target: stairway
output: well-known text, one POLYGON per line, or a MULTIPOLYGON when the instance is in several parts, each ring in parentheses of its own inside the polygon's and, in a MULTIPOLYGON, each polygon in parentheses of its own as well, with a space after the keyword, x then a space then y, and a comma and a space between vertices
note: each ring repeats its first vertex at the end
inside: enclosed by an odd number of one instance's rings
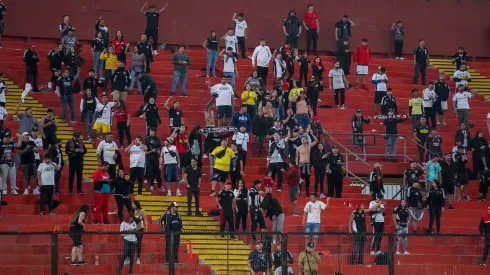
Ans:
MULTIPOLYGON (((475 63, 471 63, 466 67, 471 76, 471 81, 469 85, 473 90, 475 92, 479 94, 484 96, 486 100, 490 99, 490 79, 483 75, 478 72, 477 65, 472 65, 475 63)), ((452 60, 448 59, 431 59, 431 63, 434 67, 438 69, 446 75, 447 75, 452 79, 454 73, 456 69, 454 64, 452 64, 452 60)))

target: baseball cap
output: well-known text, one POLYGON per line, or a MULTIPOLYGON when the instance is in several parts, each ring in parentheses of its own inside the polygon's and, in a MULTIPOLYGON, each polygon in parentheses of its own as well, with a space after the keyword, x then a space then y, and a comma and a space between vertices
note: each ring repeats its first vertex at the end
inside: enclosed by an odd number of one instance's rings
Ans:
POLYGON ((319 120, 319 116, 313 116, 313 119, 314 121, 319 120))
POLYGON ((316 245, 312 242, 308 242, 306 246, 310 248, 314 248, 315 246, 316 245))
POLYGON ((177 207, 178 208, 179 207, 177 202, 172 202, 170 205, 170 207, 177 207))
POLYGON ((29 47, 32 48, 34 49, 35 47, 36 49, 36 45, 33 44, 29 47))
POLYGON ((80 137, 80 133, 78 131, 74 131, 73 134, 74 137, 80 137))
POLYGON ((167 137, 169 138, 166 138, 166 141, 169 143, 173 143, 174 141, 175 140, 171 137, 167 137))
POLYGON ((357 109, 356 112, 357 113, 361 113, 363 111, 361 109, 357 109))
POLYGON ((30 133, 26 132, 25 131, 22 135, 22 137, 26 136, 30 136, 30 133))

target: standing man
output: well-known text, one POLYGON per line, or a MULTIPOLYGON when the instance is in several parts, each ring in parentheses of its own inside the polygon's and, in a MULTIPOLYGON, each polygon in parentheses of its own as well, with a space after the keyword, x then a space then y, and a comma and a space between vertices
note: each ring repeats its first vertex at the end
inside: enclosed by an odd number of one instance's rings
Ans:
POLYGON ((161 172, 159 168, 159 157, 161 153, 161 149, 162 147, 160 139, 157 137, 156 132, 157 132, 155 128, 150 128, 149 135, 145 140, 145 145, 147 146, 146 157, 146 170, 148 182, 150 185, 149 191, 152 192, 153 190, 154 181, 156 180, 158 187, 160 192, 165 192, 165 190, 162 186, 161 172))
POLYGON ((145 67, 144 70, 147 74, 151 72, 150 66, 153 61, 154 61, 153 54, 154 53, 153 48, 149 42, 148 43, 148 39, 146 35, 142 35, 141 37, 141 41, 136 44, 136 48, 138 49, 138 53, 139 55, 143 54, 145 58, 146 69, 145 67))
POLYGON ((98 146, 96 152, 97 157, 99 164, 106 161, 109 165, 108 173, 109 173, 111 179, 116 179, 116 166, 117 162, 116 161, 118 153, 118 148, 117 144, 113 141, 113 137, 112 133, 108 133, 105 137, 105 140, 101 141, 98 146))
MULTIPOLYGON (((437 113, 442 116, 442 124, 443 126, 447 126, 446 121, 445 123, 446 117, 446 112, 448 108, 448 104, 447 102, 449 98, 450 93, 449 89, 448 84, 445 80, 444 72, 440 72, 438 81, 436 82, 435 83, 435 90, 434 88, 437 98, 437 102, 436 100, 435 104, 437 108, 436 113, 437 113)), ((440 117, 436 117, 437 125, 440 125, 439 118, 440 117)))
POLYGON ((331 91, 332 89, 334 96, 334 102, 338 109, 345 109, 344 102, 345 104, 345 90, 347 86, 348 88, 348 83, 345 75, 343 69, 340 68, 340 64, 338 61, 334 63, 334 68, 330 70, 329 75, 328 73, 329 83, 329 87, 331 91), (339 100, 339 95, 340 97, 340 103, 339 100))
POLYGON ((165 264, 169 264, 171 252, 171 248, 173 253, 174 258, 172 259, 175 264, 181 265, 182 263, 178 260, 180 240, 181 237, 179 233, 182 232, 183 228, 182 220, 180 215, 178 212, 178 206, 177 202, 172 202, 169 207, 169 210, 164 213, 161 217, 159 223, 161 228, 164 232, 166 236, 165 264), (173 243, 172 240, 171 235, 173 235, 173 243))
POLYGON ((93 128, 98 134, 97 139, 103 140, 102 134, 107 134, 111 132, 112 110, 114 106, 114 102, 108 102, 108 98, 106 93, 102 93, 102 102, 97 103, 94 114, 93 122, 94 120, 93 128))
POLYGON ((231 119, 233 114, 234 104, 234 96, 233 87, 229 84, 228 84, 226 80, 226 76, 221 76, 221 83, 215 85, 210 88, 210 81, 208 81, 208 87, 213 97, 216 97, 216 104, 218 120, 217 127, 227 126, 231 126, 231 119))
POLYGON ((370 254, 372 255, 376 254, 377 255, 381 254, 381 247, 382 235, 384 231, 384 224, 385 220, 384 215, 385 210, 383 196, 384 195, 378 194, 375 200, 371 201, 369 206, 369 211, 371 215, 371 223, 373 227, 373 233, 375 234, 372 241, 370 254))
POLYGON ((370 122, 370 118, 366 120, 362 115, 362 110, 357 108, 356 112, 351 121, 352 130, 353 134, 352 141, 353 146, 357 154, 357 147, 360 146, 364 161, 366 161, 366 153, 365 138, 363 134, 363 125, 365 124, 369 124, 370 122))
POLYGON ((354 265, 356 258, 356 254, 358 254, 357 264, 364 265, 363 260, 364 248, 366 240, 365 232, 366 234, 367 229, 364 211, 364 204, 356 204, 356 210, 353 211, 350 217, 348 225, 349 229, 349 233, 354 233, 354 243, 349 263, 352 265, 354 265))
POLYGON ((147 18, 147 22, 145 32, 148 42, 151 36, 152 40, 153 38, 154 48, 153 55, 158 55, 157 49, 159 45, 158 44, 159 19, 160 14, 165 10, 169 3, 165 3, 161 9, 157 10, 155 5, 150 5, 148 11, 144 11, 146 7, 148 4, 148 2, 145 2, 144 6, 141 8, 140 12, 144 14, 147 18))
MULTIPOLYGON (((320 232, 320 227, 321 211, 327 209, 329 205, 330 198, 327 198, 326 204, 321 201, 317 199, 317 194, 312 194, 309 196, 310 200, 305 206, 304 209, 304 213, 302 223, 305 228, 305 233, 316 233, 320 232)), ((305 235, 305 241, 309 242, 312 238, 315 246, 316 246, 318 239, 318 235, 305 235)))
POLYGON ((398 22, 392 24, 391 29, 393 31, 394 39, 394 51, 395 59, 398 60, 404 60, 403 55, 403 49, 404 39, 405 29, 404 29, 402 21, 396 21, 398 22))
MULTIPOLYGON (((38 152, 38 148, 35 142, 31 141, 29 132, 23 132, 22 136, 18 135, 19 138, 17 143, 18 153, 20 156, 20 162, 22 167, 22 171, 24 176, 24 184, 25 188, 24 195, 28 195, 29 193, 31 177, 36 178, 36 169, 35 154, 38 152)), ((33 188, 33 195, 40 195, 39 189, 37 186, 33 188)))
POLYGON ((229 181, 225 185, 223 190, 221 190, 216 200, 217 204, 222 216, 221 220, 220 229, 221 234, 220 239, 224 239, 224 232, 227 222, 228 224, 228 229, 230 233, 230 240, 237 240, 238 238, 233 234, 234 230, 234 210, 237 210, 235 197, 233 192, 231 189, 231 185, 229 181))
POLYGON ((468 194, 468 175, 466 166, 468 162, 467 156, 465 150, 463 146, 457 146, 457 152, 453 155, 453 159, 455 171, 455 182, 456 190, 458 201, 460 201, 462 197, 465 201, 470 201, 471 199, 468 194), (461 197, 462 190, 465 194, 462 196, 461 197))
POLYGON ((179 48, 178 53, 172 55, 171 61, 174 66, 174 71, 172 84, 171 91, 171 96, 174 96, 175 90, 178 83, 180 82, 180 96, 186 96, 185 91, 187 78, 188 66, 190 65, 191 61, 188 55, 184 53, 185 48, 182 44, 179 48))
POLYGON ((344 15, 341 20, 336 23, 335 26, 335 33, 334 33, 337 43, 337 49, 341 49, 343 42, 343 41, 352 39, 351 38, 351 27, 352 27, 356 26, 352 20, 347 16, 349 15, 344 15))
POLYGON ((108 206, 111 194, 110 180, 111 180, 109 173, 108 174, 109 165, 107 162, 103 162, 99 164, 99 167, 93 172, 93 176, 95 199, 95 203, 94 207, 95 209, 95 213, 94 217, 93 224, 97 224, 102 221, 105 224, 110 224, 108 217, 108 206), (102 218, 101 220, 98 218, 102 218))
POLYGON ((335 192, 335 198, 342 198, 343 174, 342 166, 345 162, 343 157, 339 152, 338 146, 335 143, 332 147, 332 153, 328 154, 327 159, 327 170, 328 192, 328 197, 330 198, 334 197, 334 190, 335 192))
POLYGON ((302 181, 304 181, 305 187, 306 196, 310 196, 310 192, 309 190, 310 186, 311 168, 310 157, 311 153, 311 149, 317 145, 318 141, 317 137, 313 134, 310 129, 310 133, 314 140, 314 141, 308 144, 308 140, 307 136, 301 136, 301 145, 297 147, 296 152, 296 162, 300 168, 302 181))
POLYGON ((221 138, 221 145, 215 148, 211 154, 215 159, 213 167, 212 189, 209 197, 215 196, 215 188, 217 183, 220 183, 220 190, 224 189, 223 188, 223 184, 227 181, 229 174, 230 169, 231 161, 235 156, 233 150, 228 146, 226 138, 221 138))
POLYGON ((434 82, 430 80, 428 88, 424 89, 423 92, 423 102, 424 112, 428 121, 429 119, 433 122, 432 123, 431 127, 436 127, 437 124, 436 119, 436 113, 434 109, 434 103, 435 103, 437 99, 437 95, 434 90, 434 82))
POLYGON ((23 58, 23 60, 26 66, 26 83, 28 83, 32 84, 33 91, 35 92, 39 92, 38 85, 38 70, 37 63, 40 61, 38 53, 37 53, 35 45, 31 45, 24 53, 23 58))
POLYGON ((426 70, 429 65, 430 61, 429 60, 429 53, 427 49, 426 47, 425 49, 425 42, 422 38, 422 40, 419 40, 419 45, 414 51, 413 56, 415 67, 415 71, 413 83, 415 85, 419 84, 418 83, 418 78, 419 74, 421 74, 422 80, 422 85, 426 85, 426 70))
POLYGON ((141 136, 139 136, 124 150, 130 153, 130 176, 131 190, 133 190, 134 185, 136 178, 138 181, 138 195, 142 195, 143 183, 144 172, 146 165, 146 159, 145 155, 147 150, 147 146, 143 144, 141 136))
POLYGON ((125 64, 120 59, 117 63, 117 68, 113 71, 112 76, 112 84, 113 96, 113 100, 121 100, 125 103, 127 102, 127 98, 128 94, 129 86, 131 82, 130 76, 130 72, 129 71, 125 69, 125 64))
POLYGON ((305 275, 309 275, 318 274, 319 266, 321 259, 320 261, 320 256, 318 252, 314 251, 316 244, 309 241, 306 246, 306 249, 299 254, 298 261, 298 270, 300 270, 301 274, 305 275))
MULTIPOLYGON (((286 36, 286 44, 290 44, 292 48, 294 51, 294 55, 298 57, 298 43, 299 37, 301 34, 302 27, 301 25, 301 21, 296 15, 296 11, 293 10, 289 11, 288 16, 284 21, 283 27, 283 31, 286 36)), ((283 57, 286 58, 286 56, 283 57)))
POLYGON ((240 49, 240 52, 243 59, 244 59, 248 58, 246 54, 246 38, 248 34, 248 27, 247 23, 244 19, 244 14, 240 12, 241 13, 234 13, 232 20, 234 22, 235 26, 235 35, 237 39, 238 43, 237 43, 240 49))
MULTIPOLYGON (((256 239, 255 233, 257 228, 258 223, 261 229, 262 230, 266 229, 265 222, 263 214, 261 210, 261 206, 263 199, 260 195, 260 191, 259 191, 261 187, 262 181, 256 178, 253 183, 253 187, 250 188, 248 194, 248 206, 250 210, 251 224, 252 239, 255 243, 256 239)), ((260 241, 256 243, 258 244, 260 242, 260 241)))
POLYGON ((201 168, 197 166, 198 162, 196 158, 191 158, 191 165, 186 168, 183 175, 183 180, 186 185, 187 183, 187 200, 188 210, 187 215, 190 216, 192 215, 191 209, 192 197, 194 194, 195 203, 194 201, 196 211, 194 215, 200 217, 204 215, 200 211, 199 207, 200 207, 199 201, 200 195, 200 188, 202 177, 202 172, 201 168))
POLYGON ((1 2, 3 1, 1 0, 0 1, 0 49, 4 47, 1 44, 1 37, 3 33, 5 26, 4 19, 5 14, 6 16, 7 9, 5 4, 1 2))
POLYGON ((226 50, 226 54, 224 49, 219 53, 219 57, 223 58, 224 65, 223 70, 223 75, 228 78, 231 78, 231 84, 234 88, 235 84, 235 80, 238 76, 237 67, 237 59, 235 56, 231 47, 227 47, 226 50))
POLYGON ((173 182, 176 186, 176 192, 180 193, 180 183, 178 177, 178 169, 180 161, 178 153, 175 145, 173 145, 174 141, 173 137, 168 137, 164 142, 164 146, 161 153, 159 163, 160 163, 159 168, 164 171, 164 177, 167 185, 168 191, 167 196, 170 197, 171 195, 171 185, 173 182))
POLYGON ((266 44, 266 40, 262 38, 261 40, 260 38, 260 45, 256 47, 253 53, 252 58, 252 64, 253 68, 257 70, 258 78, 260 78, 264 81, 264 85, 266 85, 269 68, 269 63, 272 58, 272 54, 269 47, 266 44))
POLYGON ((250 252, 249 256, 248 257, 248 265, 250 272, 251 275, 262 274, 266 274, 268 271, 271 265, 271 257, 263 248, 263 244, 262 240, 258 240, 256 244, 256 249, 250 252))
POLYGON ((172 106, 174 107, 169 107, 169 104, 170 100, 174 97, 170 96, 167 100, 164 105, 164 108, 168 111, 169 117, 169 124, 172 132, 177 128, 184 124, 184 118, 183 112, 180 108, 180 103, 179 101, 175 101, 172 106))
POLYGON ((53 200, 55 180, 55 171, 60 169, 55 163, 51 161, 51 154, 46 154, 43 159, 43 163, 40 164, 37 170, 37 177, 38 185, 40 188, 40 215, 44 215, 44 204, 46 203, 48 204, 48 208, 50 215, 54 216, 55 214, 53 210, 53 200))
POLYGON ((488 212, 481 219, 479 226, 479 231, 482 236, 483 236, 484 240, 484 249, 482 257, 482 262, 481 260, 480 266, 486 266, 486 262, 490 248, 490 207, 487 208, 488 212))
POLYGON ((70 109, 70 114, 71 122, 75 124, 75 114, 74 99, 73 95, 75 91, 74 90, 74 85, 79 77, 79 73, 74 77, 70 76, 69 70, 64 70, 61 77, 57 79, 56 88, 56 93, 61 100, 62 106, 62 110, 63 120, 67 123, 67 112, 66 110, 67 104, 70 109))
POLYGON ((1 183, 2 195, 7 195, 8 191, 7 190, 7 175, 10 180, 11 194, 13 195, 17 195, 16 176, 17 169, 15 161, 15 154, 14 152, 16 148, 16 144, 9 134, 5 135, 0 143, 0 161, 1 179, 1 183))
POLYGON ((454 113, 458 113, 458 120, 460 124, 463 123, 468 127, 474 127, 472 126, 474 125, 469 123, 470 108, 469 103, 469 99, 471 99, 473 95, 473 93, 468 91, 465 91, 463 84, 459 84, 457 88, 457 92, 453 97, 453 103, 454 113))
POLYGON ((83 195, 82 187, 83 171, 83 165, 84 155, 88 152, 85 146, 80 138, 80 133, 77 131, 75 131, 72 138, 66 144, 65 148, 65 152, 68 156, 69 164, 69 195, 72 195, 73 187, 73 182, 76 173, 77 179, 77 191, 78 195, 83 195))
MULTIPOLYGON (((356 88, 359 81, 359 76, 363 77, 362 78, 362 84, 363 89, 367 89, 366 84, 366 80, 368 72, 368 67, 370 62, 372 58, 370 48, 368 45, 368 38, 363 38, 360 45, 355 49, 353 57, 353 61, 357 63, 356 66, 356 88)), ((385 77, 374 77, 373 75, 373 84, 377 85, 379 81, 385 84, 387 83, 387 78, 383 66, 383 71, 379 74, 385 77), (378 82, 374 82, 375 80, 378 82)), ((378 92, 378 89, 375 90, 378 92)))
POLYGON ((318 55, 317 48, 318 35, 320 30, 319 25, 318 17, 316 12, 314 10, 314 5, 310 4, 307 6, 307 10, 304 16, 303 21, 303 25, 305 29, 307 32, 307 40, 306 53, 308 53, 309 52, 311 43, 313 43, 313 51, 314 55, 318 55))

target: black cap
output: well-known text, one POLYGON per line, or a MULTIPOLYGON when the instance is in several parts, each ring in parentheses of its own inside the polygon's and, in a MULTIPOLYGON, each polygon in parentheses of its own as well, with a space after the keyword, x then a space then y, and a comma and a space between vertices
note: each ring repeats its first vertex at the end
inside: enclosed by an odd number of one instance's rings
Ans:
POLYGON ((388 112, 395 112, 395 109, 389 109, 388 112))
POLYGON ((346 14, 342 16, 345 18, 347 18, 350 17, 346 14))
POLYGON ((74 137, 80 137, 80 135, 79 131, 74 131, 73 134, 74 137))
POLYGON ((383 194, 380 193, 376 195, 376 198, 380 199, 384 199, 384 198, 383 194))
POLYGON ((457 149, 464 149, 464 147, 460 145, 461 146, 457 146, 457 149))
POLYGON ((310 248, 314 248, 315 246, 316 245, 312 242, 308 242, 306 246, 310 248))
POLYGON ((362 113, 362 110, 361 109, 357 109, 356 112, 357 113, 362 113))

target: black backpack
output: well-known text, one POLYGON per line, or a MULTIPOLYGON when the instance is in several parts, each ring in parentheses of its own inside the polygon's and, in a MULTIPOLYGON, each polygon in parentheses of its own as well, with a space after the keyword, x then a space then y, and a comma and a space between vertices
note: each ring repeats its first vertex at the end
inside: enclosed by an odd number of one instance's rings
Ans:
POLYGON ((374 265, 387 265, 388 263, 388 254, 386 253, 379 253, 381 254, 377 255, 374 261, 374 265))

